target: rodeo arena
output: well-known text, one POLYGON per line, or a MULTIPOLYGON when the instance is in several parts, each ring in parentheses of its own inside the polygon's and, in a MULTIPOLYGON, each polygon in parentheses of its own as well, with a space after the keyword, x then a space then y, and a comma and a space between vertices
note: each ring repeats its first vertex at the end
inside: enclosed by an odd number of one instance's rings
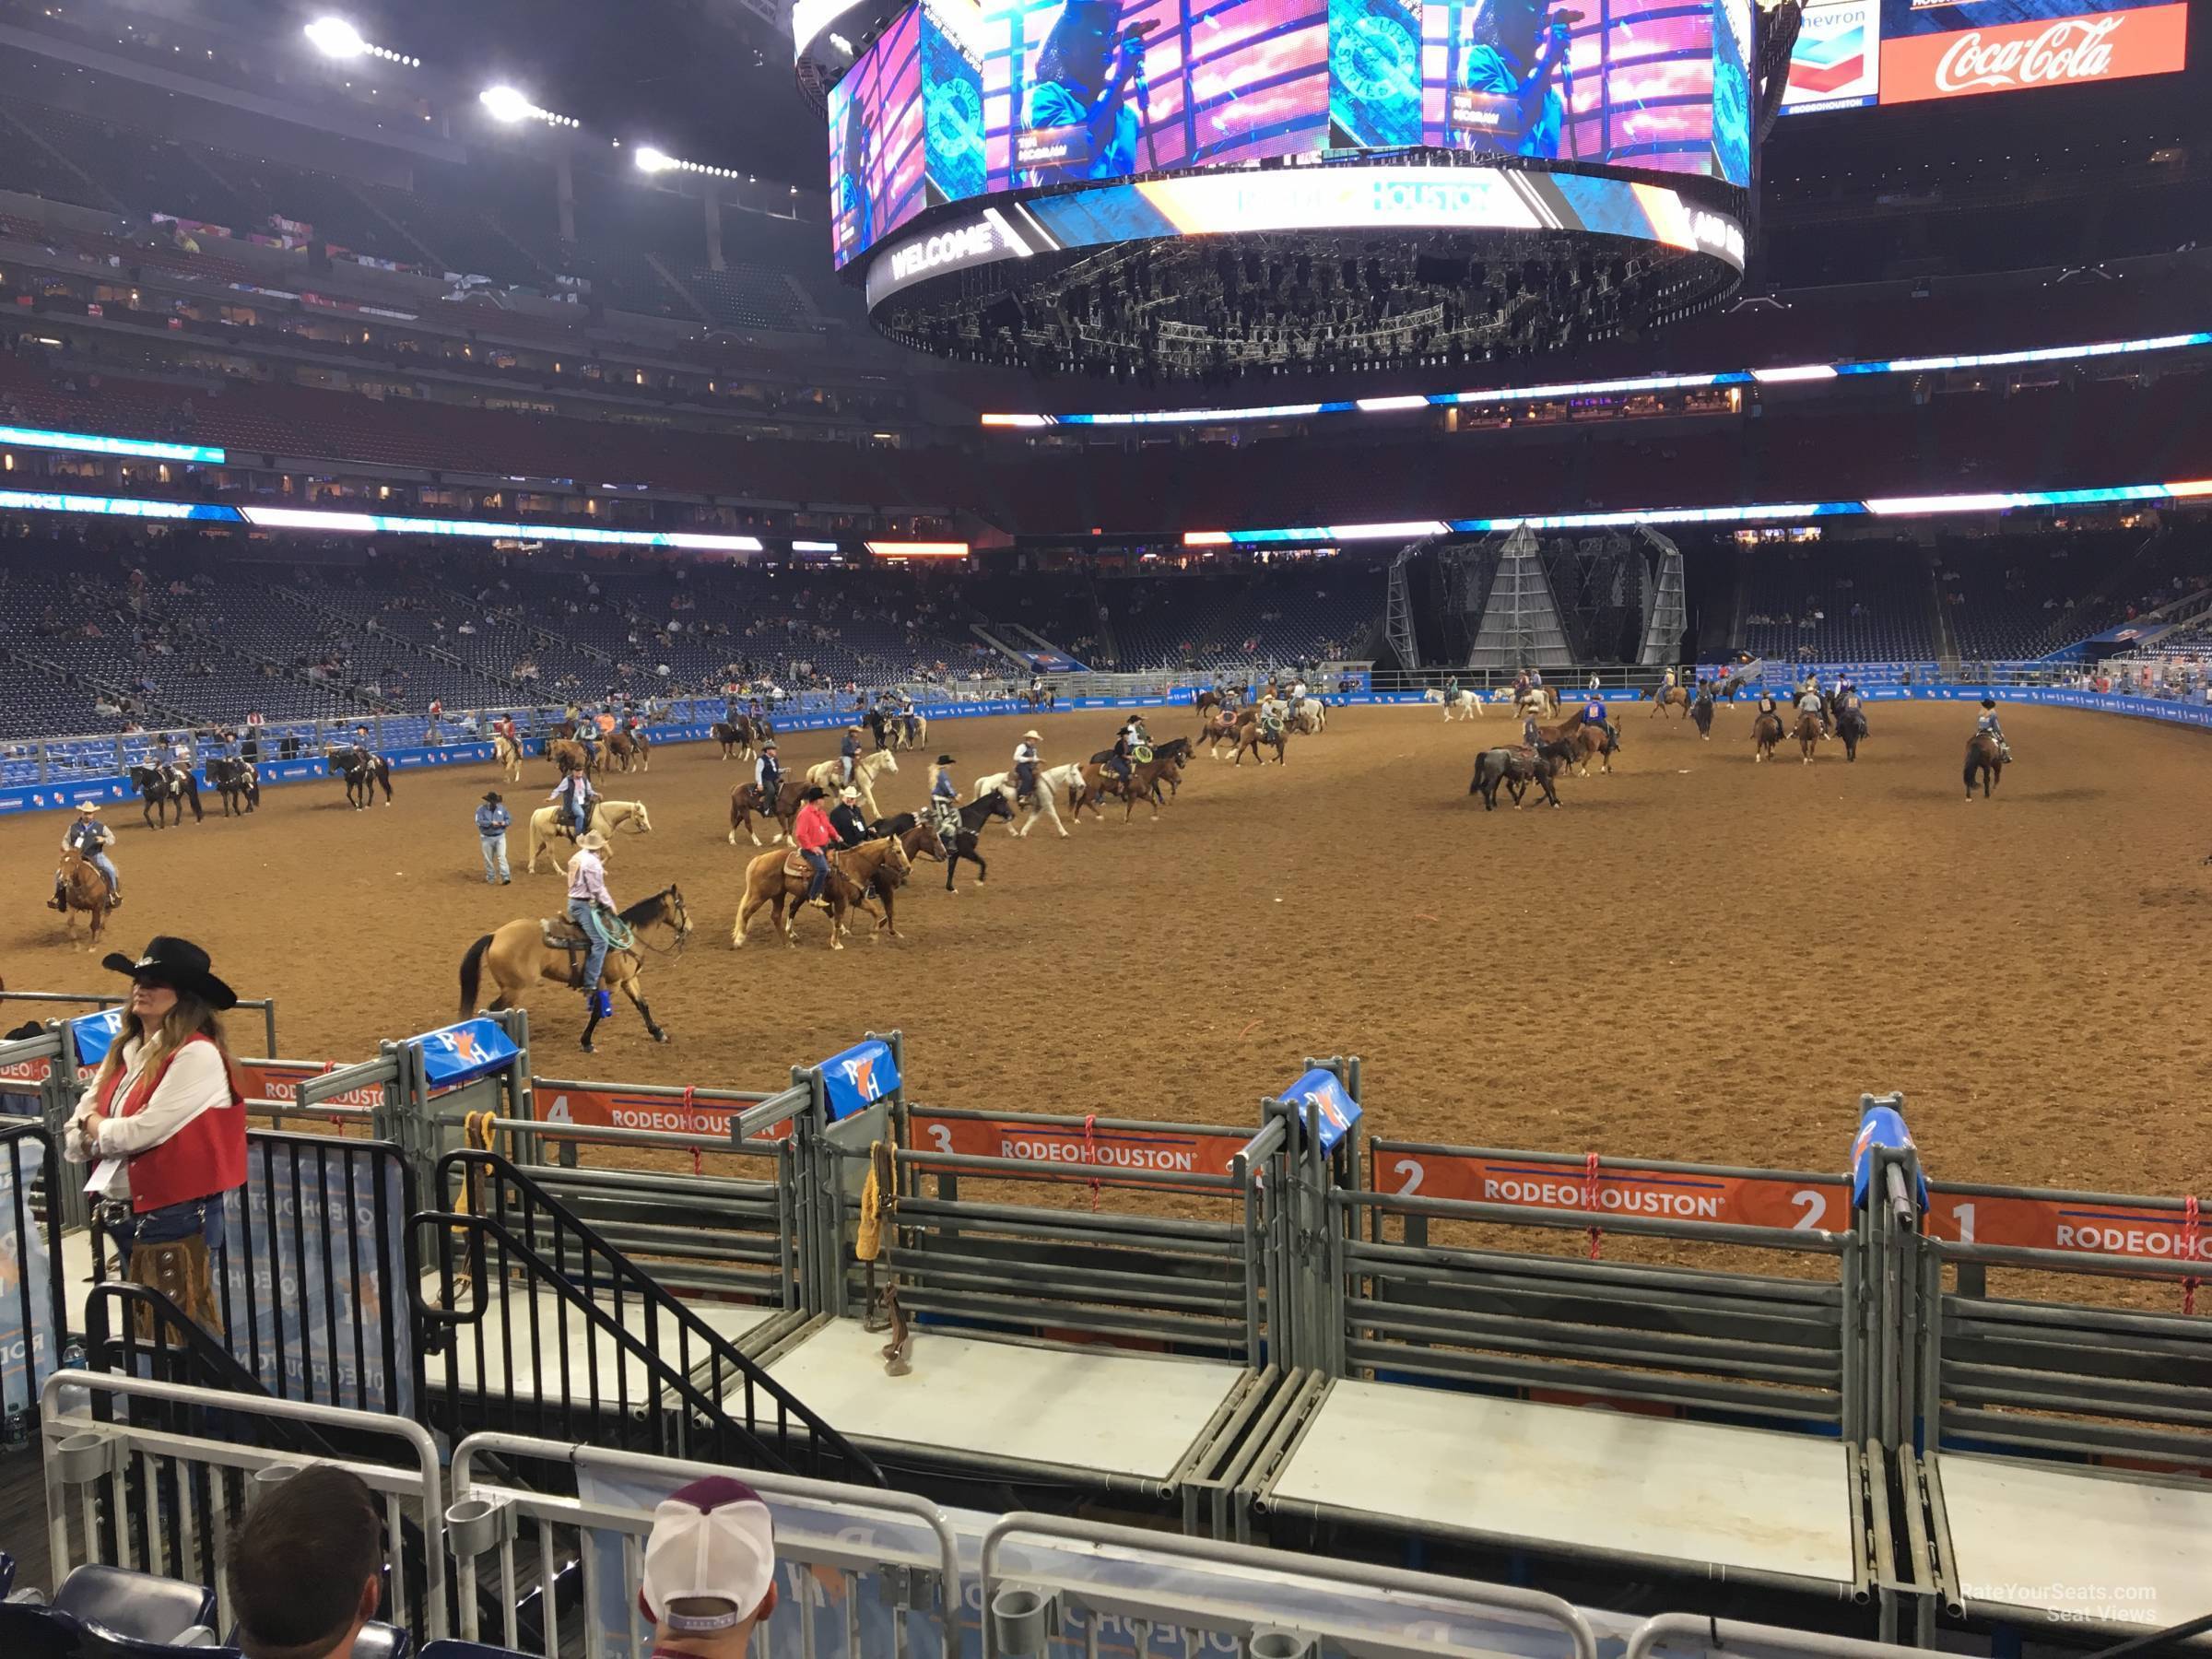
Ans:
POLYGON ((2212 1648, 2212 1034, 2183 984, 2212 929, 2212 85, 2185 0, 1083 0, 383 1, 340 14, 260 0, 0 0, 0 1659, 2168 1659, 2212 1648))

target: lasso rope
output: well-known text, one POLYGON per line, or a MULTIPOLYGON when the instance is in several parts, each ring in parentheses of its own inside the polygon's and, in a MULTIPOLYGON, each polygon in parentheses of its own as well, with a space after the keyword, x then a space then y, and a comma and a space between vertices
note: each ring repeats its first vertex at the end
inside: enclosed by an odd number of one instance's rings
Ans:
POLYGON ((1100 1183, 1096 1171, 1097 1151, 1095 1138, 1095 1113, 1086 1114, 1084 1124, 1084 1161, 1094 1170, 1089 1181, 1091 1212, 1096 1213, 1099 1207, 1100 1183))
MULTIPOLYGON (((1594 1212, 1598 1206, 1597 1194, 1600 1155, 1594 1151, 1586 1155, 1583 1194, 1583 1208, 1594 1212)), ((1598 1226, 1588 1228, 1589 1257, 1593 1261, 1600 1259, 1602 1233, 1598 1226)))
MULTIPOLYGON (((2190 1261, 2200 1259, 2200 1201, 2194 1194, 2185 1197, 2183 1233, 2183 1255, 2190 1261)), ((2191 1276, 2183 1280, 2183 1310, 2185 1315, 2194 1315, 2196 1291, 2201 1284, 2200 1277, 2191 1276)))

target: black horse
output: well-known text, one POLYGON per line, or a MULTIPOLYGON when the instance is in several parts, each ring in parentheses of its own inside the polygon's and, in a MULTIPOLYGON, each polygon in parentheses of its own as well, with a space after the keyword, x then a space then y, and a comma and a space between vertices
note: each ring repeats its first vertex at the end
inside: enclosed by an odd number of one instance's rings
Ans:
POLYGON ((1859 743, 1868 735, 1869 727, 1862 707, 1854 703, 1839 707, 1835 715, 1834 731, 1844 746, 1848 761, 1854 761, 1859 743))
POLYGON ((1540 787, 1547 803, 1555 808, 1560 805, 1553 786, 1553 778, 1565 760, 1553 745, 1546 744, 1532 757, 1524 750, 1503 747, 1489 748, 1479 753, 1468 794, 1482 795, 1486 811, 1493 810, 1500 784, 1507 785, 1518 810, 1528 784, 1533 782, 1540 787))
POLYGON ((343 778, 348 804, 356 810, 364 809, 372 803, 376 788, 381 785, 386 806, 392 804, 389 759, 372 754, 364 747, 356 747, 332 750, 326 754, 326 764, 330 771, 343 778))
POLYGON ((946 846, 947 892, 956 891, 955 877, 959 863, 964 859, 977 865, 979 885, 987 878, 987 865, 978 851, 978 831, 994 818, 1012 819, 1014 814, 1002 791, 993 790, 984 797, 958 808, 961 830, 946 846))
MULTIPOLYGON (((1177 762, 1176 768, 1164 770, 1153 782, 1150 792, 1152 805, 1165 805, 1159 792, 1159 783, 1162 779, 1168 783, 1170 799, 1179 794, 1181 768, 1192 760, 1194 749, 1193 739, 1180 736, 1150 747, 1150 757, 1152 760, 1168 759, 1177 762)), ((1113 759, 1114 752, 1112 748, 1095 753, 1090 759, 1090 764, 1106 766, 1113 759)), ((1132 765, 1143 763, 1132 760, 1132 765)))
POLYGON ((163 765, 133 765, 127 770, 131 783, 142 798, 142 817, 149 828, 167 829, 169 809, 173 804, 177 823, 181 825, 188 805, 195 822, 205 820, 196 779, 191 769, 163 765))
POLYGON ((209 759, 206 768, 209 783, 221 794, 226 816, 241 815, 257 809, 261 793, 255 768, 241 759, 220 757, 209 759))
POLYGON ((1700 684, 1698 696, 1690 707, 1689 714, 1704 740, 1709 741, 1715 710, 1715 701, 1710 686, 1700 684))

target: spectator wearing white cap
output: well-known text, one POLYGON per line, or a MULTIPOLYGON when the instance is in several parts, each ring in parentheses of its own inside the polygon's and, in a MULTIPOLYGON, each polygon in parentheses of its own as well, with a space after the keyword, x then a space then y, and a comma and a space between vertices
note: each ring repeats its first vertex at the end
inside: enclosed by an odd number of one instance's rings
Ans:
POLYGON ((715 1475, 688 1484, 659 1504, 645 1547, 640 1601, 643 1613, 655 1627, 654 1659, 746 1659, 753 1630, 771 1616, 776 1605, 773 1532, 769 1512, 754 1488, 734 1478, 715 1475))

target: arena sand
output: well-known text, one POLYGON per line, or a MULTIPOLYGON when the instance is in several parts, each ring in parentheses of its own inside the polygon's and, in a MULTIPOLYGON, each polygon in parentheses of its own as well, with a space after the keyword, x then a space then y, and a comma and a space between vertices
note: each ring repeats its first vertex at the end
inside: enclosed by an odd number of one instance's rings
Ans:
MULTIPOLYGON (((2203 735, 2114 716, 2022 708, 2006 713, 2018 755, 1994 799, 1966 804, 1959 778, 1969 707, 1877 705, 1857 765, 1827 745, 1816 765, 1753 765, 1745 709, 1721 714, 1712 741, 1626 704, 1617 775, 1563 782, 1563 809, 1485 812, 1466 793, 1475 750, 1513 729, 1502 715, 1447 725, 1435 708, 1339 711, 1327 735, 1293 740, 1287 768, 1197 761, 1160 822, 1087 822, 1069 841, 987 830, 988 884, 920 865, 898 909, 904 940, 828 951, 818 913, 802 918, 798 951, 765 933, 736 952, 727 941, 749 848, 725 844, 727 791, 742 771, 706 745, 660 748, 649 775, 607 780, 605 793, 649 804, 655 833, 618 843, 609 879, 624 901, 678 882, 699 931, 683 959, 650 964, 647 991, 674 1043, 655 1046, 626 1005, 582 1057, 580 998, 548 983, 532 999, 535 1062, 547 1075, 762 1088, 871 1029, 905 1030, 912 1097, 937 1104, 1256 1124, 1258 1097, 1288 1082, 1304 1054, 1360 1053, 1373 1131, 1438 1141, 1828 1170, 1844 1165, 1860 1091, 1900 1089, 1929 1169, 1949 1178, 2159 1194, 2205 1190, 2212 1165, 2212 1039, 2192 963, 2212 921, 2212 751, 2203 735)), ((111 921, 116 949, 165 931, 198 939, 241 994, 275 996, 287 1054, 344 1061, 457 1016, 457 964, 471 941, 502 921, 559 909, 559 878, 521 875, 526 835, 512 837, 513 886, 483 884, 470 814, 484 789, 500 785, 521 821, 552 786, 550 766, 533 759, 524 786, 503 787, 489 765, 398 774, 394 807, 348 811, 336 782, 271 788, 253 818, 147 831, 133 807, 111 807, 129 901, 111 921)), ((0 821, 14 903, 0 928, 0 973, 12 989, 112 988, 44 903, 65 818, 48 813, 0 821)), ((1005 768, 1025 719, 943 722, 881 794, 886 811, 922 805, 929 757, 952 752, 962 782, 1005 768)), ((1115 717, 1097 711, 1039 720, 1051 764, 1105 747, 1115 717)), ((792 737, 786 762, 825 759, 834 745, 820 734, 792 737)), ((1157 737, 1195 728, 1183 711, 1152 712, 1157 737)))

